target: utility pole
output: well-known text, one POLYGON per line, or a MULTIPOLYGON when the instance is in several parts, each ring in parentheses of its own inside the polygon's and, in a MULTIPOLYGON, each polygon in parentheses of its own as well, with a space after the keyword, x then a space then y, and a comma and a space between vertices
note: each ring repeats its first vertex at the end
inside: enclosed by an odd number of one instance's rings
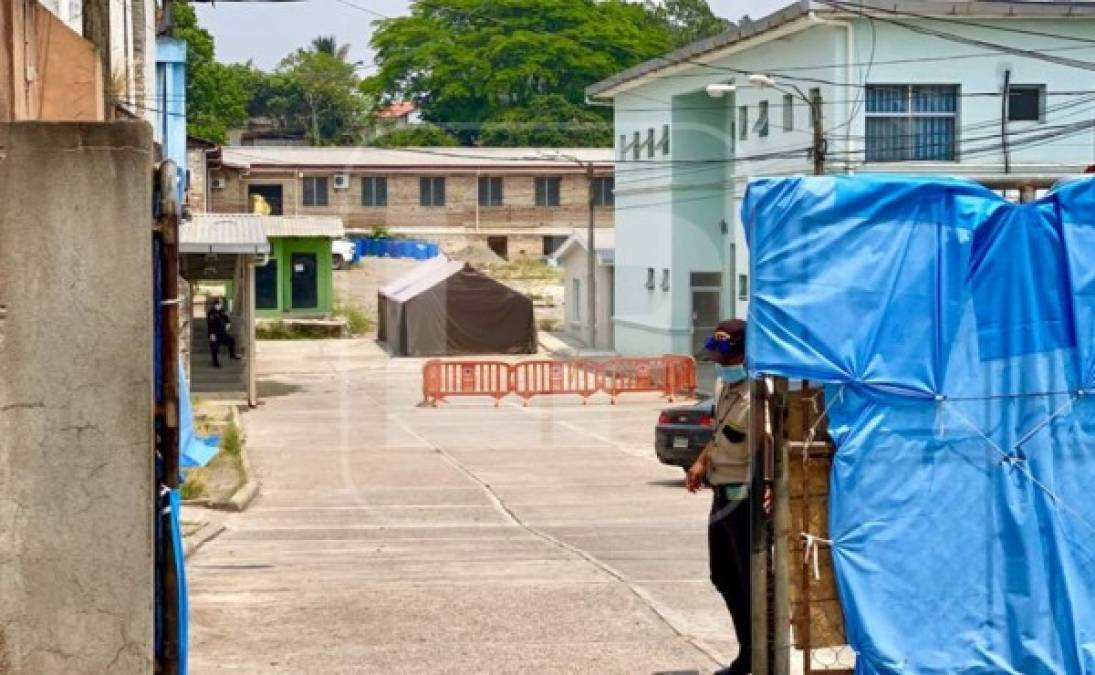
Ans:
POLYGON ((585 163, 588 192, 587 207, 588 211, 587 232, 588 251, 587 256, 587 348, 596 349, 596 322, 597 318, 596 295, 596 255, 595 232, 595 205, 594 166, 592 161, 585 163))
POLYGON ((813 134, 812 147, 813 171, 815 175, 825 175, 825 166, 826 142, 823 134, 822 121, 822 98, 819 90, 815 89, 810 94, 809 98, 802 96, 809 106, 811 114, 812 134, 813 134))
POLYGON ((110 0, 82 0, 82 27, 84 36, 98 52, 102 81, 103 113, 105 121, 110 121, 114 118, 113 83, 111 64, 110 33, 110 0))

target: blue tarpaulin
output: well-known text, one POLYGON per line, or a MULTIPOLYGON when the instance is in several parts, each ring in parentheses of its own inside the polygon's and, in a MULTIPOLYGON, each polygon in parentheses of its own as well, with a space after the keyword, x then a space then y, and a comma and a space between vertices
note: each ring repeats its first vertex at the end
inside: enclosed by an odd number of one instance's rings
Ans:
POLYGON ((180 360, 178 380, 180 432, 179 430, 180 452, 180 467, 186 469, 205 466, 217 454, 220 440, 218 436, 204 437, 198 436, 194 427, 188 383, 183 365, 180 360))
POLYGON ((1060 185, 1038 202, 1014 205, 979 185, 959 179, 879 176, 762 179, 751 183, 742 209, 751 255, 752 288, 747 359, 752 372, 825 382, 830 433, 837 447, 831 477, 830 526, 833 560, 850 643, 857 653, 857 673, 991 674, 1095 673, 1095 406, 1095 182, 1084 180, 1060 185))

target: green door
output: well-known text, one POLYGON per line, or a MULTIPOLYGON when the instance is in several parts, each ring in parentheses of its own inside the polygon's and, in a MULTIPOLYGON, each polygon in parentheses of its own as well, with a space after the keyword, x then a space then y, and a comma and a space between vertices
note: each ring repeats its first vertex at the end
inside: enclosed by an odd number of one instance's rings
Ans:
POLYGON ((313 253, 293 253, 291 257, 292 269, 291 286, 292 309, 315 309, 318 305, 317 255, 313 253))

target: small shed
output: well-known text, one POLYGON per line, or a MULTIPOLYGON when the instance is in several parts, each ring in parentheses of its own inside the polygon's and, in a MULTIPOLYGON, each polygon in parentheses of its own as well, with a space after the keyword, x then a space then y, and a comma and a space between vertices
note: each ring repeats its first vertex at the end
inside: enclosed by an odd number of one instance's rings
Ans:
POLYGON ((402 356, 430 356, 476 354, 522 354, 535 352, 537 341, 532 301, 526 296, 483 274, 463 261, 442 261, 425 263, 379 291, 379 338, 387 343, 392 354, 402 356))
POLYGON ((345 236, 341 218, 330 216, 266 216, 249 214, 241 217, 258 218, 270 242, 271 254, 268 263, 256 269, 256 305, 259 317, 267 318, 302 317, 323 317, 332 314, 333 304, 332 240, 345 236))
MULTIPOLYGON (((588 245, 586 231, 576 229, 553 254, 551 261, 563 270, 565 316, 561 331, 582 342, 586 339, 589 321, 588 302, 588 245)), ((595 233, 596 255, 595 259, 596 329, 596 345, 585 345, 597 349, 610 350, 614 348, 614 276, 615 245, 614 228, 598 228, 595 233)))

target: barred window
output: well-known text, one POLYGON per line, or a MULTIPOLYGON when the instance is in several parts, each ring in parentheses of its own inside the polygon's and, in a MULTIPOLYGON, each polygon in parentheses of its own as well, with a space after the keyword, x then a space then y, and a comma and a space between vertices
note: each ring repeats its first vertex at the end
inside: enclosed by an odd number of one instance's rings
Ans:
POLYGON ((614 177, 595 177, 593 180, 593 204, 596 206, 614 206, 614 177))
POLYGON ((374 207, 387 205, 387 181, 386 177, 362 177, 362 186, 361 205, 374 207))
POLYGON ((958 86, 954 85, 867 85, 866 92, 866 160, 872 162, 919 161, 954 161, 957 153, 958 86))
POLYGON ((434 206, 445 206, 445 177, 420 177, 420 205, 429 207, 434 206))
POLYGON ((537 177, 535 180, 535 204, 542 207, 553 206, 559 206, 560 202, 560 195, 561 179, 558 177, 537 177))
POLYGON ((328 181, 327 177, 317 177, 311 176, 302 178, 303 196, 303 206, 328 206, 328 181))

